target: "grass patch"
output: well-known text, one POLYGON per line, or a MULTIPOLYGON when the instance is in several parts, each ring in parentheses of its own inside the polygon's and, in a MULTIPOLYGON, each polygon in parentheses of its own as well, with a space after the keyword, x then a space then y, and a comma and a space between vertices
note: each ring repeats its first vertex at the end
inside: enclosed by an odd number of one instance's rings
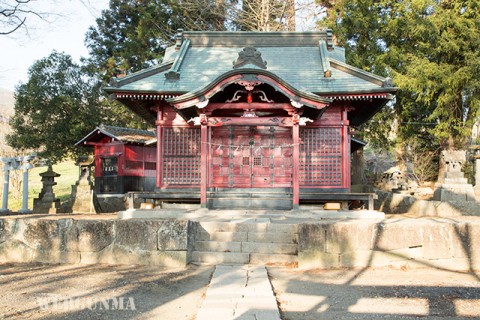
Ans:
MULTIPOLYGON (((53 165, 53 171, 62 175, 54 180, 58 183, 53 188, 55 195, 62 203, 70 198, 71 190, 71 186, 78 180, 79 174, 79 168, 72 159, 55 165, 53 165)), ((42 185, 40 173, 47 171, 48 167, 39 167, 29 170, 29 203, 28 208, 33 209, 33 199, 37 198, 42 188, 42 185)), ((14 172, 11 172, 10 176, 11 184, 10 182, 9 205, 9 210, 16 211, 22 208, 22 196, 21 189, 17 198, 12 191, 12 179, 22 178, 22 170, 18 170, 14 172)))

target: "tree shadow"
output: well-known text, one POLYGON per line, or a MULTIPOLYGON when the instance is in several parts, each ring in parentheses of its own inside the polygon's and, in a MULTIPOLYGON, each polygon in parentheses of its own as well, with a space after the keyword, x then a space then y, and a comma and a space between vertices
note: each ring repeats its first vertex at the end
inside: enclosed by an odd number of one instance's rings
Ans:
POLYGON ((35 265, 32 269, 27 265, 0 265, 2 278, 8 278, 7 282, 0 284, 0 288, 8 288, 10 283, 15 282, 15 290, 8 293, 15 296, 8 299, 0 294, 0 305, 3 305, 2 316, 6 318, 71 319, 112 319, 151 318, 174 319, 174 317, 161 317, 169 312, 178 313, 178 318, 193 318, 206 290, 213 271, 212 267, 199 267, 191 266, 181 269, 170 269, 155 267, 140 266, 80 265, 35 265), (28 276, 17 277, 16 268, 28 276), (191 303, 190 309, 186 307, 182 308, 182 304, 191 303), (24 305, 18 305, 22 300, 24 305))
MULTIPOLYGON (((413 257, 404 251, 389 247, 384 237, 392 237, 387 232, 388 227, 398 223, 405 223, 405 219, 378 222, 373 224, 371 234, 363 235, 371 238, 371 250, 364 266, 358 269, 316 270, 308 270, 295 272, 281 271, 269 267, 269 272, 282 313, 282 319, 370 319, 374 318, 405 319, 415 319, 419 317, 447 317, 464 318, 480 316, 478 304, 480 297, 480 278, 477 272, 478 262, 473 249, 476 237, 472 225, 457 219, 432 218, 419 220, 411 218, 412 222, 423 221, 428 227, 432 225, 449 235, 449 248, 443 248, 438 244, 432 249, 445 250, 447 255, 451 254, 451 258, 462 256, 464 264, 468 264, 462 272, 459 266, 442 265, 441 261, 413 257), (393 275, 413 273, 415 276, 422 277, 422 272, 438 272, 468 279, 465 286, 456 284, 440 286, 433 281, 418 284, 402 284, 402 277, 395 281, 388 280, 385 285, 379 280, 369 284, 362 281, 379 267, 375 260, 377 255, 388 254, 397 264, 381 266, 383 270, 391 271, 393 275), (288 297, 294 300, 298 299, 299 304, 310 299, 312 305, 300 311, 294 311, 295 302, 289 301, 288 297), (469 312, 470 304, 476 304, 476 308, 469 312), (413 265, 418 269, 407 270, 413 265), (285 302, 282 297, 287 297, 285 302), (321 278, 323 274, 327 278, 321 278)), ((358 241, 353 234, 337 235, 336 241, 343 252, 354 251, 358 244, 351 241, 358 241)), ((425 239, 420 243, 405 241, 408 234, 397 233, 398 243, 404 241, 407 248, 414 250, 429 245, 425 239)), ((359 223, 352 220, 348 223, 359 223)), ((331 262, 326 261, 325 266, 331 262)), ((439 232, 436 228, 434 232, 439 232)))

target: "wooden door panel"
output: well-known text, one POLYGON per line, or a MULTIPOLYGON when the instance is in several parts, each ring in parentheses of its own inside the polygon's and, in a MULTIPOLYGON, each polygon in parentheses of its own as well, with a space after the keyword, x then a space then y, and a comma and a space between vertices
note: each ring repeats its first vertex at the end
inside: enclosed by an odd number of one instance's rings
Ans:
POLYGON ((211 185, 215 187, 235 187, 239 188, 264 187, 290 187, 292 182, 292 141, 290 128, 270 127, 232 127, 213 128, 212 133, 212 153, 211 164, 212 170, 211 185))

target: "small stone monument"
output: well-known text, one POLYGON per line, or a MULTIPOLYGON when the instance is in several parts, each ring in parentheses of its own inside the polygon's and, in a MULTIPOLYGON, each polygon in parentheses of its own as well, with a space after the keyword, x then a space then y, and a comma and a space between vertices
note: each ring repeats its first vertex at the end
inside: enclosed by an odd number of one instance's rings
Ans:
POLYGON ((445 164, 446 168, 444 177, 437 183, 435 185, 434 199, 442 201, 475 201, 475 196, 473 186, 469 184, 462 171, 461 171, 463 163, 466 161, 466 152, 462 150, 452 151, 454 150, 446 150, 441 152, 441 157, 445 164))
POLYGON ((92 169, 94 165, 94 156, 81 156, 77 159, 76 163, 79 167, 79 179, 74 186, 72 184, 72 191, 70 200, 71 208, 72 212, 77 213, 96 213, 94 202, 94 196, 92 178, 91 180, 92 173, 92 169))
POLYGON ((55 194, 53 192, 53 186, 57 184, 54 180, 56 177, 60 177, 60 174, 54 172, 50 164, 47 171, 40 173, 42 184, 42 188, 38 198, 35 198, 33 204, 33 213, 46 213, 53 214, 62 212, 59 199, 55 198, 55 194))

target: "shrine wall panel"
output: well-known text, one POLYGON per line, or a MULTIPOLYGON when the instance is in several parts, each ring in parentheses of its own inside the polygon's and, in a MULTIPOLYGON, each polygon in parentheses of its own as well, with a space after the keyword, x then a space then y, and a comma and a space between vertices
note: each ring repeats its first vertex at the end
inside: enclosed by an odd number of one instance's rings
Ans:
POLYGON ((309 187, 338 188, 344 187, 343 156, 342 133, 344 128, 340 127, 329 127, 309 128, 300 128, 300 137, 301 141, 300 148, 300 185, 309 187))
POLYGON ((200 141, 201 135, 199 128, 184 128, 168 127, 163 129, 163 159, 162 186, 183 186, 187 185, 192 186, 198 186, 200 183, 200 173, 201 155, 200 153, 201 145, 200 141))

